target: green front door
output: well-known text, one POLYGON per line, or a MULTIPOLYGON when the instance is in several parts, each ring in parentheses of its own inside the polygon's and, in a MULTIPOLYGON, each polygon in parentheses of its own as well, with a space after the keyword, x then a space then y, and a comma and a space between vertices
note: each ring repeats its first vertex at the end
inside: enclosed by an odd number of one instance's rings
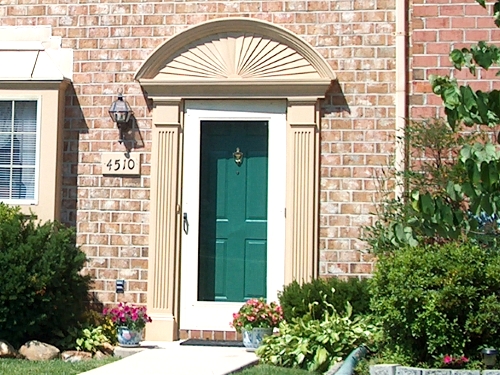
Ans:
POLYGON ((250 298, 266 296, 267 247, 268 139, 268 121, 201 121, 200 187, 199 244, 198 301, 217 301, 240 302, 250 298))

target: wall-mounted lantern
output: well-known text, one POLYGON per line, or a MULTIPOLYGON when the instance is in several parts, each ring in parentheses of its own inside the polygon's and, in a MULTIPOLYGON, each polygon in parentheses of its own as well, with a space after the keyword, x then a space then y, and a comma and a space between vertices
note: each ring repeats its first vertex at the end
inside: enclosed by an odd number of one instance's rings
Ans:
POLYGON ((482 360, 486 367, 489 368, 493 367, 496 363, 496 357, 498 353, 497 349, 491 348, 485 348, 481 350, 482 360))
POLYGON ((133 112, 130 106, 126 100, 124 100, 122 93, 118 93, 118 99, 113 102, 110 107, 108 111, 110 116, 117 126, 120 132, 120 136, 119 141, 122 142, 123 138, 123 133, 129 130, 130 126, 130 120, 133 112))

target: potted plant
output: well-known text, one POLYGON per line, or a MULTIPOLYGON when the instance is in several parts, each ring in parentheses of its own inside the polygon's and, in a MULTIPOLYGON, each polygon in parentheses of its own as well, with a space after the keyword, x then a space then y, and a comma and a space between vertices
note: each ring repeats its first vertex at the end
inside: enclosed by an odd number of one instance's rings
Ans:
POLYGON ((125 301, 125 303, 120 303, 117 307, 110 309, 103 309, 103 315, 111 318, 117 329, 117 339, 120 346, 129 347, 139 346, 139 343, 142 339, 142 334, 145 327, 146 323, 153 321, 147 314, 145 306, 128 305, 125 301))
POLYGON ((283 319, 283 314, 281 306, 274 302, 267 303, 263 297, 256 299, 250 299, 243 304, 237 313, 233 313, 233 319, 230 325, 239 333, 243 333, 243 342, 248 351, 254 351, 260 344, 264 336, 272 334, 274 328, 278 326, 283 319))

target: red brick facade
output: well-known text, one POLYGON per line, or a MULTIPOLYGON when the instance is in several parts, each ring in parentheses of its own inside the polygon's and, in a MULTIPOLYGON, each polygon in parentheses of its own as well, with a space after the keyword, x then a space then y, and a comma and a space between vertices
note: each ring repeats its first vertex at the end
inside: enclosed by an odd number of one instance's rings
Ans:
POLYGON ((451 75, 460 80, 476 81, 472 85, 475 90, 490 90, 498 87, 498 81, 494 78, 497 70, 487 71, 478 70, 478 77, 483 80, 478 82, 466 69, 460 72, 453 69, 449 59, 448 53, 455 48, 469 47, 479 41, 497 41, 500 36, 500 29, 496 28, 492 14, 492 6, 491 1, 486 11, 474 1, 460 0, 414 0, 411 10, 410 37, 410 83, 409 87, 410 103, 410 117, 415 118, 432 118, 443 114, 441 99, 432 93, 429 83, 430 75, 451 75))
MULTIPOLYGON (((63 0, 4 0, 0 6, 0 26, 24 26, 51 25, 53 35, 62 37, 62 47, 74 49, 74 76, 66 96, 64 140, 63 201, 62 220, 77 228, 78 242, 89 257, 88 271, 95 279, 94 289, 101 302, 128 301, 138 303, 146 303, 148 258, 151 128, 151 110, 139 84, 133 78, 136 71, 157 46, 189 27, 216 18, 242 16, 265 20, 284 27, 306 41, 322 55, 338 75, 322 104, 321 147, 319 274, 324 275, 368 275, 372 270, 372 257, 359 251, 365 246, 360 239, 362 227, 373 223, 377 188, 374 178, 376 171, 392 161, 395 143, 396 19, 396 0, 268 1, 192 1, 138 2, 134 0, 80 1, 76 4, 63 0), (118 131, 106 112, 120 88, 133 109, 144 141, 141 177, 102 177, 100 152, 124 150, 118 142, 118 131), (115 293, 115 279, 127 279, 127 293, 120 295, 115 293)), ((500 40, 500 30, 495 29, 491 15, 472 0, 410 0, 408 9, 409 79, 408 86, 409 114, 413 117, 432 117, 440 113, 440 99, 430 92, 429 74, 449 74, 451 70, 447 54, 451 49, 483 40, 500 40)), ((492 88, 493 83, 483 81, 484 89, 492 88)), ((481 73, 481 77, 494 77, 490 74, 481 73)))

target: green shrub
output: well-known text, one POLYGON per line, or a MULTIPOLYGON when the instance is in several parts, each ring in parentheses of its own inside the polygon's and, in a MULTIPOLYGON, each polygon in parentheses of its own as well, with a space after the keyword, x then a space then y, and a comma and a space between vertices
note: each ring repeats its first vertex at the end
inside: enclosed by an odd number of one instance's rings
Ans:
POLYGON ((444 355, 464 355, 472 359, 477 358, 480 348, 485 346, 500 347, 500 255, 495 249, 491 250, 469 243, 455 242, 453 243, 437 244, 403 248, 391 254, 380 256, 372 283, 372 310, 380 318, 386 339, 385 348, 398 355, 413 359, 411 365, 425 364, 429 366, 440 366, 444 355))
POLYGON ((86 260, 85 254, 76 246, 76 239, 74 231, 57 222, 37 223, 34 217, 27 217, 21 213, 19 209, 0 203, 0 283, 2 290, 0 297, 0 332, 16 347, 30 339, 36 339, 55 344, 77 325, 86 305, 88 293, 89 277, 79 274, 86 260))
POLYGON ((365 314, 369 313, 370 297, 368 290, 368 283, 367 279, 363 279, 351 278, 346 281, 336 278, 331 278, 327 279, 315 279, 310 282, 299 284, 296 280, 286 286, 283 291, 279 293, 279 300, 283 310, 285 320, 289 320, 303 316, 311 311, 312 318, 322 320, 325 312, 323 304, 313 304, 322 300, 322 296, 326 296, 326 302, 332 305, 341 314, 345 313, 346 302, 349 302, 352 307, 353 315, 365 314))
POLYGON ((340 315, 331 305, 323 301, 319 304, 324 312, 321 320, 313 319, 310 313, 292 320, 281 322, 279 329, 279 334, 265 337, 261 345, 256 352, 262 363, 284 367, 305 369, 309 371, 325 372, 332 366, 343 359, 353 350, 362 344, 370 342, 376 329, 368 323, 368 318, 361 316, 351 318, 352 308, 347 304, 345 316, 340 315))

